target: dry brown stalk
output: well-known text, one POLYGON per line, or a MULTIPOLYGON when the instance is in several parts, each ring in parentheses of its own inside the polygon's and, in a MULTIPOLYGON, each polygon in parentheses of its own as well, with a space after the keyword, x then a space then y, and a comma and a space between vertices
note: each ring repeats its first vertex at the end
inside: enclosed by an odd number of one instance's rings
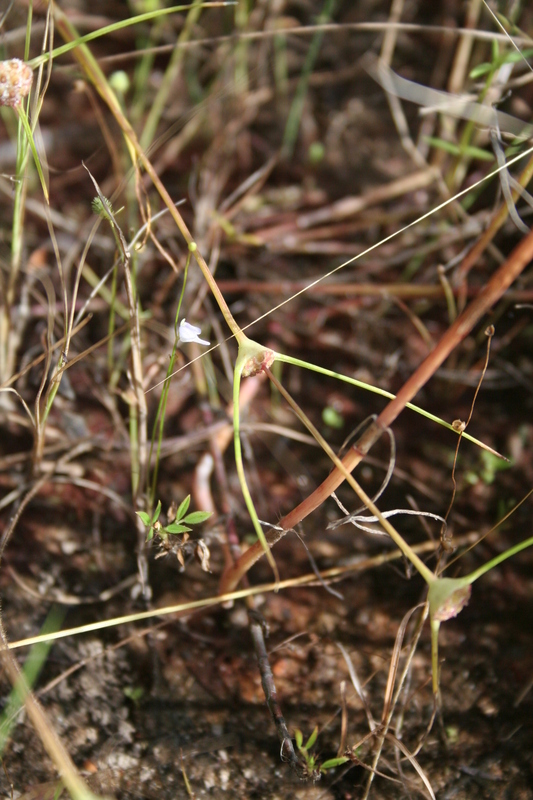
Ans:
MULTIPOLYGON (((439 298, 445 296, 445 291, 442 285, 398 283, 336 283, 328 284, 321 282, 310 285, 307 291, 315 294, 346 297, 391 297, 413 299, 428 299, 439 298)), ((281 281, 273 282, 248 280, 237 280, 230 279, 217 281, 221 291, 229 293, 259 293, 276 295, 280 294, 285 295, 300 292, 306 288, 306 282, 300 281, 281 281)), ((514 302, 531 302, 533 298, 533 290, 525 289, 521 290, 511 290, 507 293, 506 297, 514 302)), ((472 298, 478 296, 482 290, 476 287, 468 287, 466 294, 472 298)), ((454 289, 454 295, 458 296, 459 290, 454 289)))

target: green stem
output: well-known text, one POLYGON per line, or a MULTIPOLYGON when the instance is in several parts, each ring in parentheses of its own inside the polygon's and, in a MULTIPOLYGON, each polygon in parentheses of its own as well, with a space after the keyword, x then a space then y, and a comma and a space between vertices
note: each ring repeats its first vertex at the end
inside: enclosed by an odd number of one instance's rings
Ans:
POLYGON ((470 584, 495 567, 512 556, 528 547, 533 545, 533 537, 532 537, 508 549, 504 553, 500 554, 468 575, 463 578, 464 582, 470 584))
MULTIPOLYGON (((313 36, 307 53, 302 71, 286 123, 283 139, 282 152, 283 156, 288 159, 292 157, 298 134, 310 77, 316 60, 318 56, 324 34, 324 30, 318 30, 313 36)), ((319 26, 330 22, 333 12, 336 0, 326 0, 317 22, 319 26)))
MULTIPOLYGON (((184 4, 155 10, 119 21, 109 25, 102 27, 83 36, 77 36, 75 40, 54 49, 53 51, 44 53, 27 62, 30 67, 34 69, 50 59, 55 59, 59 56, 64 54, 79 46, 111 33, 114 33, 125 28, 154 20, 162 16, 191 9, 191 4, 184 4)), ((205 2, 202 4, 204 8, 223 6, 228 4, 224 2, 205 2)))
MULTIPOLYGON (((282 354, 276 352, 276 361, 279 361, 308 369, 333 378, 389 399, 395 399, 396 395, 380 388, 364 382, 327 369, 288 355, 282 354)), ((454 433, 459 434, 452 425, 422 408, 408 401, 405 406, 433 422, 445 427, 454 433)), ((482 442, 465 432, 462 432, 462 438, 470 441, 480 447, 493 453, 501 458, 501 455, 497 453, 482 442)))
POLYGON ((239 401, 241 377, 244 369, 250 357, 250 352, 245 348, 240 347, 234 370, 233 395, 234 454, 236 469, 246 506, 251 518, 254 529, 272 569, 277 583, 279 582, 279 573, 273 556, 261 526, 247 483, 243 463, 240 436, 240 414, 239 401))
POLYGON ((431 640, 431 649, 432 671, 432 684, 433 694, 435 698, 439 698, 439 675, 438 652, 438 638, 440 626, 440 621, 430 616, 431 640))
POLYGON ((166 103, 177 78, 185 53, 184 44, 190 37, 192 31, 198 20, 201 11, 204 4, 199 0, 193 0, 186 18, 184 26, 178 38, 160 86, 152 101, 150 111, 140 138, 140 144, 143 149, 147 149, 152 143, 166 103))
POLYGON ((157 482, 164 428, 164 424, 166 409, 170 387, 170 378, 173 372, 176 354, 179 341, 178 325, 181 308, 186 285, 191 256, 191 252, 189 250, 184 270, 183 282, 175 318, 175 339, 169 364, 154 424, 148 463, 150 466, 156 435, 158 436, 156 456, 149 498, 149 510, 151 510, 155 501, 157 482))
POLYGON ((32 153, 41 184, 46 203, 49 204, 49 194, 39 157, 36 148, 32 130, 25 110, 22 105, 17 107, 18 115, 23 127, 32 153))

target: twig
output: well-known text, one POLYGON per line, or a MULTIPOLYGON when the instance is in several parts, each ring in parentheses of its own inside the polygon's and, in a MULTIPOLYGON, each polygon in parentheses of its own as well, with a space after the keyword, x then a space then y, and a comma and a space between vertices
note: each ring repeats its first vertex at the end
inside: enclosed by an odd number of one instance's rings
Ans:
POLYGON ((301 760, 296 753, 282 712, 278 701, 276 688, 265 645, 263 626, 260 621, 259 615, 255 612, 249 610, 249 625, 260 670, 262 685, 268 707, 276 728, 281 747, 280 751, 281 759, 288 762, 300 778, 307 777, 306 765, 301 760))

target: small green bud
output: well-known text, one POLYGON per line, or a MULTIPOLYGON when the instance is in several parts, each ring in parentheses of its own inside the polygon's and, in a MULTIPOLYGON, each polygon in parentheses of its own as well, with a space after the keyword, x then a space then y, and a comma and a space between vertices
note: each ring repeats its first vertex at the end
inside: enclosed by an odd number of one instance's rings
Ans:
POLYGON ((323 143, 318 141, 314 141, 310 146, 308 150, 308 158, 310 163, 314 165, 318 165, 324 160, 325 154, 325 147, 323 143))
POLYGON ((114 91, 121 95, 125 95, 130 87, 130 80, 128 75, 125 71, 121 70, 116 70, 109 78, 109 84, 114 91))

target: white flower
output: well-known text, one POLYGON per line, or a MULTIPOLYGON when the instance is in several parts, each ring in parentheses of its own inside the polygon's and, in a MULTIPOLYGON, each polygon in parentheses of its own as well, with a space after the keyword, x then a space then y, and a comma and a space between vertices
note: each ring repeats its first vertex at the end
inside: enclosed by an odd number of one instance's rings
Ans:
POLYGON ((202 339, 198 336, 201 332, 201 328, 187 323, 185 319, 180 322, 179 329, 179 338, 181 342, 195 342, 209 347, 210 342, 202 339))

